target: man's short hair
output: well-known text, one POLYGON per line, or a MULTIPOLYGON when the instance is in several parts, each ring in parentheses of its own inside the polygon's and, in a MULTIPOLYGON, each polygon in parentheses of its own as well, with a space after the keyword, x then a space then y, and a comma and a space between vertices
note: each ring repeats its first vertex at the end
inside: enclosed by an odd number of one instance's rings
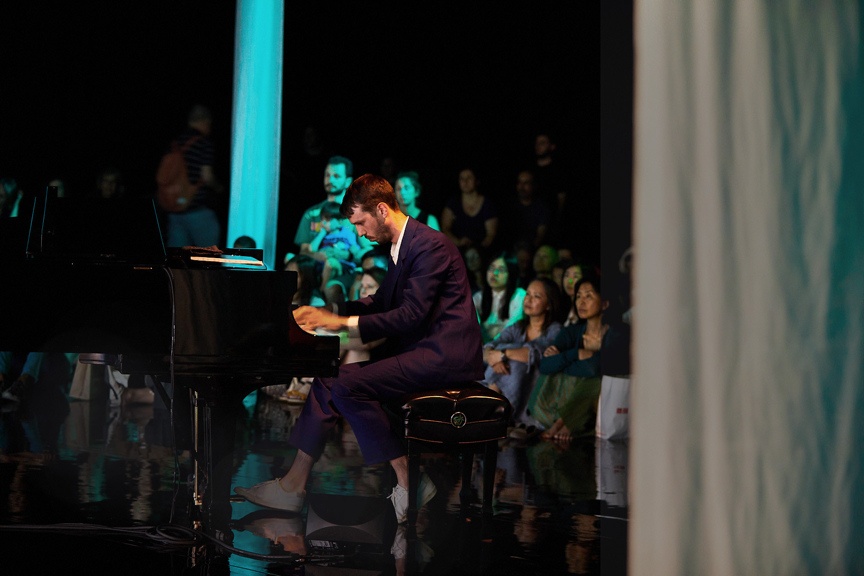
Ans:
POLYGON ((356 206, 367 213, 374 213, 376 206, 382 202, 394 210, 399 210, 394 189, 386 179, 380 176, 366 173, 353 180, 347 189, 341 205, 341 213, 349 219, 356 206))
POLYGON ((353 162, 348 158, 343 156, 335 155, 328 158, 328 165, 341 164, 345 166, 345 172, 347 177, 353 177, 353 162))

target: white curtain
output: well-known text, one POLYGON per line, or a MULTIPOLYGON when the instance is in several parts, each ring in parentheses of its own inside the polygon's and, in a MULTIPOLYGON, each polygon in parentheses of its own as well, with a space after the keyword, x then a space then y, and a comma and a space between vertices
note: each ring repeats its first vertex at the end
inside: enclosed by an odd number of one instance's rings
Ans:
POLYGON ((634 150, 634 371, 630 482, 629 574, 633 576, 864 574, 864 486, 864 125, 859 3, 849 1, 634 0, 635 91, 634 150))

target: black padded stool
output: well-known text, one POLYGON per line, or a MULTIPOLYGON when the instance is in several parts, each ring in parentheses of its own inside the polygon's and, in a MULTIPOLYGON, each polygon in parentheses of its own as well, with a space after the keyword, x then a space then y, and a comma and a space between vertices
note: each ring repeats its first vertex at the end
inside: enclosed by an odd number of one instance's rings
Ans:
POLYGON ((453 387, 412 394, 405 399, 402 406, 408 450, 409 472, 408 501, 408 526, 413 527, 416 522, 420 456, 421 452, 438 451, 458 451, 461 465, 462 483, 460 494, 460 503, 465 511, 471 496, 471 478, 474 453, 483 451, 484 456, 482 512, 484 516, 491 516, 495 474, 497 462, 498 440, 507 437, 507 428, 512 415, 512 406, 506 397, 476 382, 468 382, 453 387))

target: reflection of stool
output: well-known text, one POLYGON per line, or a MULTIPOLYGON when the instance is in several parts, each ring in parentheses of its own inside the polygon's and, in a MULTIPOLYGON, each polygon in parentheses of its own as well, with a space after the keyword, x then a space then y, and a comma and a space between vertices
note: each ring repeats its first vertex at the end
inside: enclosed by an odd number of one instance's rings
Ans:
POLYGON ((408 450, 409 468, 408 507, 408 524, 413 527, 416 521, 420 453, 432 451, 451 451, 458 450, 462 468, 462 483, 459 500, 465 509, 471 495, 471 478, 474 453, 482 451, 484 455, 482 511, 484 515, 491 515, 495 473, 497 461, 498 440, 506 437, 508 425, 512 415, 512 406, 504 396, 476 382, 467 382, 453 387, 412 394, 405 399, 402 406, 408 450))

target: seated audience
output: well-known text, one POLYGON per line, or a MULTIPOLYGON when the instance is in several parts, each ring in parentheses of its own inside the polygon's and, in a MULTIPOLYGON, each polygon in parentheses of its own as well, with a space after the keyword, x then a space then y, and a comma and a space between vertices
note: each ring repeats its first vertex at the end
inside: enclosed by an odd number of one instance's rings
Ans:
POLYGON ((320 276, 316 265, 316 261, 310 256, 300 254, 291 258, 285 266, 285 270, 297 272, 298 276, 297 281, 297 289, 294 295, 292 303, 297 306, 307 305, 316 306, 324 306, 325 302, 319 289, 320 283, 320 276))
POLYGON ((535 278, 552 278, 552 271, 559 259, 556 249, 550 245, 542 245, 535 250, 532 262, 532 267, 535 278))
MULTIPOLYGON (((382 343, 384 339, 364 343, 359 336, 350 337, 347 331, 339 332, 340 340, 340 347, 341 365, 370 360, 370 350, 382 343)), ((358 299, 366 298, 377 292, 384 280, 388 270, 374 266, 362 271, 358 299)))
POLYGON ((540 278, 530 283, 523 301, 523 317, 515 323, 504 328, 494 340, 484 346, 484 360, 487 365, 483 383, 492 389, 501 392, 512 403, 515 423, 526 423, 525 412, 525 401, 530 394, 543 351, 550 345, 561 328, 560 323, 554 320, 559 314, 560 298, 557 286, 549 279, 540 278))
POLYGON ((503 205, 500 230, 509 243, 524 242, 536 248, 542 245, 545 241, 551 220, 551 210, 549 204, 543 199, 537 198, 534 194, 534 177, 532 172, 528 170, 522 170, 517 174, 515 190, 516 194, 503 205))
POLYGON ((484 257, 485 252, 472 245, 464 251, 463 256, 465 262, 472 294, 483 289, 486 283, 486 260, 484 257))
POLYGON ((577 322, 578 318, 575 308, 575 285, 577 281, 587 274, 591 274, 591 268, 586 265, 570 259, 558 261, 553 269, 553 278, 559 286, 561 290, 563 300, 565 304, 564 309, 566 312, 563 322, 564 326, 577 322))
POLYGON ((361 248, 354 227, 340 214, 340 205, 334 201, 327 201, 320 208, 320 228, 308 246, 303 247, 301 253, 310 255, 317 261, 321 278, 320 288, 328 302, 339 302, 344 301, 353 283, 356 265, 356 258, 360 258, 361 248))
POLYGON ((355 278, 349 293, 349 299, 354 300, 361 298, 360 292, 363 275, 365 270, 377 267, 386 271, 391 261, 388 247, 383 247, 376 244, 362 255, 359 267, 355 269, 355 278))
POLYGON ((561 329, 550 346, 544 350, 539 365, 540 376, 526 407, 530 420, 544 429, 542 438, 565 442, 578 437, 594 435, 596 416, 601 384, 603 356, 621 357, 625 350, 629 351, 629 331, 619 322, 610 323, 603 318, 609 306, 609 300, 603 297, 600 278, 593 274, 582 277, 575 285, 575 304, 579 321, 561 329))
POLYGON ((522 307, 526 291, 522 288, 517 286, 518 276, 518 269, 515 259, 506 253, 502 253, 492 260, 486 271, 486 283, 484 287, 473 294, 473 298, 481 326, 484 344, 491 342, 505 327, 514 323, 522 318, 522 307))
POLYGON ((449 198, 442 212, 441 229, 454 243, 464 255, 466 249, 472 246, 482 249, 490 249, 496 241, 499 219, 498 210, 491 198, 479 192, 479 180, 474 169, 466 168, 459 172, 459 183, 460 193, 449 198))
POLYGON ((524 242, 517 242, 514 246, 514 250, 518 271, 517 287, 526 288, 530 282, 534 277, 533 265, 534 251, 533 247, 529 244, 524 242))

